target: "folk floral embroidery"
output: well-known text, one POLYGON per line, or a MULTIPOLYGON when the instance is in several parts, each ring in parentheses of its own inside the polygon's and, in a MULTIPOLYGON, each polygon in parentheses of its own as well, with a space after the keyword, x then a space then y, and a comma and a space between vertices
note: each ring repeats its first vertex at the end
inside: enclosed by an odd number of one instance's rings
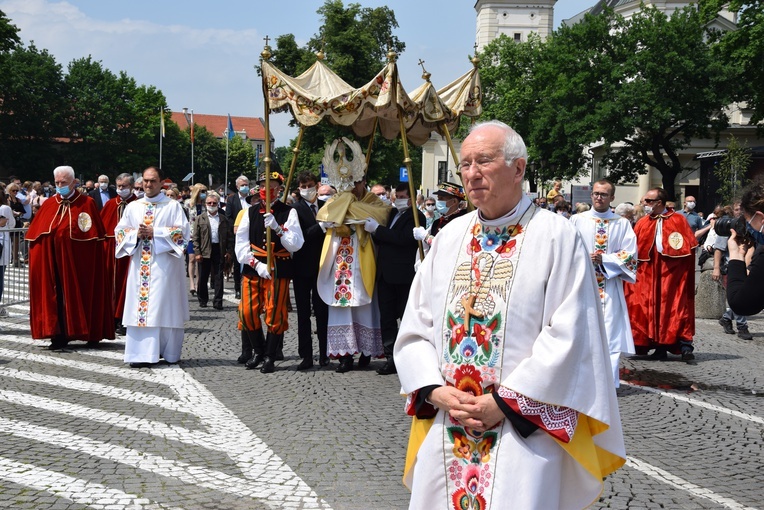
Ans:
POLYGON ((168 227, 168 234, 170 239, 172 243, 178 246, 185 248, 186 242, 183 236, 182 228, 178 227, 168 227))
MULTIPOLYGON (((152 240, 148 238, 144 238, 140 240, 141 256, 140 260, 139 279, 140 285, 138 303, 137 327, 146 327, 148 314, 149 297, 151 274, 152 248, 152 240)), ((154 221, 155 205, 148 202, 144 213, 143 224, 147 226, 152 226, 154 221)))
MULTIPOLYGON (((609 220, 600 218, 594 217, 595 225, 594 252, 600 254, 607 253, 608 241, 608 230, 609 220)), ((599 295, 602 303, 604 304, 605 296, 606 277, 600 266, 595 266, 595 272, 599 295)))
POLYGON ((341 237, 340 245, 335 260, 335 281, 334 306, 350 306, 353 296, 353 263, 355 255, 351 237, 341 237))
MULTIPOLYGON (((501 377, 502 347, 504 342, 506 310, 514 274, 525 232, 523 218, 518 224, 494 227, 476 223, 467 238, 465 249, 460 253, 452 280, 445 317, 442 373, 448 385, 476 396, 492 393, 499 384, 501 377)), ((446 453, 447 483, 452 508, 458 510, 490 508, 496 461, 495 454, 505 421, 501 421, 483 433, 463 426, 446 415, 444 443, 446 453)))
POLYGON ((620 250, 616 255, 617 257, 629 272, 634 273, 636 272, 638 263, 636 258, 633 255, 633 254, 625 250, 620 250))

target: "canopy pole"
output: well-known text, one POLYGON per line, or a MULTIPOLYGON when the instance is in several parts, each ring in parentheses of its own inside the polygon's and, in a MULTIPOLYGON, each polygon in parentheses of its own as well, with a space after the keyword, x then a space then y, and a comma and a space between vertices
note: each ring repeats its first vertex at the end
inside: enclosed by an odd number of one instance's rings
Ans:
MULTIPOLYGON (((262 85, 264 100, 265 156, 263 160, 265 175, 265 212, 271 213, 270 188, 270 165, 271 161, 269 118, 270 107, 265 73, 261 71, 262 79, 262 85)), ((272 251, 271 240, 272 232, 270 228, 266 227, 266 236, 267 266, 270 273, 272 260, 272 251)), ((263 61, 267 61, 271 55, 271 49, 268 43, 268 39, 267 35, 265 39, 266 43, 264 49, 261 53, 261 66, 263 61)))
MULTIPOLYGON (((456 172, 460 179, 460 183, 464 186, 461 175, 459 171, 459 158, 457 154, 448 128, 445 122, 439 125, 441 131, 445 137, 453 158, 457 170, 456 172)), ((474 205, 469 199, 468 195, 465 192, 465 198, 469 206, 470 210, 474 210, 474 205)))
POLYGON ((303 137, 304 131, 304 126, 300 125, 298 136, 294 149, 292 149, 293 155, 288 176, 285 185, 284 196, 283 194, 282 201, 285 203, 290 190, 291 182, 293 178, 294 172, 297 162, 297 158, 300 151, 301 143, 303 137))
POLYGON ((378 125, 379 117, 375 116, 374 119, 373 128, 370 137, 369 143, 366 154, 366 165, 365 174, 369 174, 368 173, 370 162, 374 141, 374 139, 378 125))

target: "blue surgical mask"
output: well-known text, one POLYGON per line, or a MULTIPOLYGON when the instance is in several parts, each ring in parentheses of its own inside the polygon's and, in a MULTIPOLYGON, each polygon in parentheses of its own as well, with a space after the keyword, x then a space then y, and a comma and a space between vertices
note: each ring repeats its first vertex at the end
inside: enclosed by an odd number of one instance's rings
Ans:
POLYGON ((61 187, 56 187, 56 192, 63 197, 65 197, 69 195, 71 191, 69 186, 65 186, 61 187))
POLYGON ((202 192, 199 196, 202 200, 206 199, 207 195, 206 193, 202 192))
POLYGON ((436 203, 436 209, 440 214, 444 215, 448 212, 449 208, 446 201, 441 200, 437 200, 436 203))
POLYGON ((244 195, 248 194, 250 190, 250 187, 246 185, 242 185, 239 189, 240 193, 244 195))

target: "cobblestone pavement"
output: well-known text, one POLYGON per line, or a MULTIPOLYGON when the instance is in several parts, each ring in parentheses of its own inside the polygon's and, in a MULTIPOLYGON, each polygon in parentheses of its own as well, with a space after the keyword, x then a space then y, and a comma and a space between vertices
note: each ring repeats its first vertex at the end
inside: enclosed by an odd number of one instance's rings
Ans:
MULTIPOLYGON (((408 428, 397 378, 374 373, 383 361, 375 359, 368 368, 337 375, 336 364, 297 373, 296 330, 286 333, 285 358, 271 375, 248 371, 235 362, 239 348, 235 302, 228 285, 225 310, 202 309, 192 300, 181 363, 147 369, 128 369, 122 362, 123 341, 103 342, 93 349, 74 342, 68 352, 51 352, 29 336, 28 308, 16 305, 0 323, 0 507, 17 509, 154 508, 211 509, 279 508, 406 509, 409 494, 400 482, 408 428)), ((715 320, 697 320, 696 362, 624 360, 619 395, 629 463, 606 480, 604 493, 595 508, 636 509, 725 509, 764 508, 764 437, 764 320, 758 316, 750 319, 753 342, 724 334, 715 320)))

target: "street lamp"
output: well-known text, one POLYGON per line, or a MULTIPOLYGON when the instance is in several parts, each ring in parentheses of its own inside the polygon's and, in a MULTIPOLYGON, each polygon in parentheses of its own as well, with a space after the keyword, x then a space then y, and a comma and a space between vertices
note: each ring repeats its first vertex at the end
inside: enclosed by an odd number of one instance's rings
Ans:
POLYGON ((194 185, 194 130, 193 109, 189 109, 185 107, 182 110, 186 121, 190 128, 191 152, 191 184, 194 185))

